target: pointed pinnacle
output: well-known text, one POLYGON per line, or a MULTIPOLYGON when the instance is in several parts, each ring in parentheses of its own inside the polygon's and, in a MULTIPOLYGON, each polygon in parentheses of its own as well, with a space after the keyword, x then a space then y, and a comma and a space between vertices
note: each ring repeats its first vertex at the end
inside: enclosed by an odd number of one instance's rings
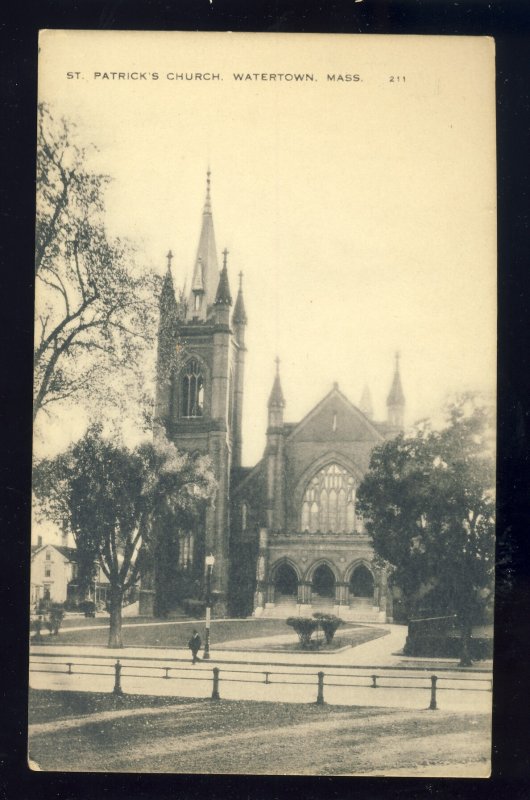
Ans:
POLYGON ((208 214, 206 213, 211 213, 211 172, 208 166, 207 174, 207 178, 206 185, 207 183, 206 191, 206 195, 203 213, 208 214))

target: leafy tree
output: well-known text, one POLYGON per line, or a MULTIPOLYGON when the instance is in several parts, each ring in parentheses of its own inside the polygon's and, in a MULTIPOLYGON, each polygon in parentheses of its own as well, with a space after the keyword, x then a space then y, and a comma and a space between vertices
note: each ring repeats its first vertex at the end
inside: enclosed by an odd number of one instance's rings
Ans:
POLYGON ((156 533, 171 521, 175 527, 191 527, 214 495, 216 485, 208 458, 181 453, 171 444, 165 440, 156 444, 144 443, 132 451, 102 437, 100 426, 92 426, 82 439, 54 459, 44 460, 34 470, 34 488, 41 512, 72 533, 76 541, 81 582, 86 582, 94 563, 98 561, 109 582, 109 608, 110 616, 109 647, 122 647, 121 612, 124 595, 137 581, 142 571, 148 564, 156 543, 156 533))
POLYGON ((109 181, 108 176, 97 174, 87 168, 88 151, 77 143, 74 125, 64 119, 56 120, 47 105, 40 105, 38 113, 37 206, 35 266, 36 298, 34 372, 34 417, 60 401, 98 396, 114 403, 126 403, 126 393, 117 391, 116 371, 133 373, 139 369, 143 355, 150 347, 155 326, 157 278, 144 270, 139 278, 134 275, 132 267, 133 250, 127 242, 109 237, 105 227, 104 190, 109 181), (106 380, 111 374, 113 383, 112 392, 107 391, 106 380))
POLYGON ((446 427, 433 431, 428 423, 419 424, 413 436, 401 435, 373 450, 369 469, 358 491, 358 504, 378 557, 395 568, 394 579, 405 593, 409 616, 428 604, 434 612, 457 615, 462 635, 462 664, 470 664, 469 647, 472 626, 493 596, 494 562, 494 485, 495 481, 491 426, 488 409, 478 404, 474 395, 467 394, 460 397, 447 408, 446 427))

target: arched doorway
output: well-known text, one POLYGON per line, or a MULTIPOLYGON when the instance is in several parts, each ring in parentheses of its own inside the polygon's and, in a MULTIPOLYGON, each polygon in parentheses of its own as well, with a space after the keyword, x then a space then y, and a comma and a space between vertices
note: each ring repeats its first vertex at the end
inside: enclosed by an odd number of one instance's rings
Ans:
POLYGON ((329 606, 334 604, 335 598, 335 577, 330 567, 326 564, 321 564, 315 570, 313 574, 312 583, 311 602, 313 606, 329 606))
POLYGON ((286 562, 278 566, 274 574, 274 600, 275 604, 284 603, 296 604, 298 592, 298 579, 294 568, 286 562))
POLYGON ((372 573, 364 564, 361 564, 354 569, 350 578, 349 585, 350 601, 354 604, 372 604, 374 596, 374 579, 372 573))

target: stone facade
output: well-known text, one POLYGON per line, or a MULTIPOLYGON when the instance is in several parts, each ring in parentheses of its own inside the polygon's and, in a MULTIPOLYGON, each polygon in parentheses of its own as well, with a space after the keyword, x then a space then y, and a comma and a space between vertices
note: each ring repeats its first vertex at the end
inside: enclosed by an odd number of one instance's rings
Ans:
POLYGON ((269 402, 269 424, 266 449, 262 461, 232 488, 232 537, 243 541, 259 527, 254 614, 269 615, 328 611, 347 619, 363 621, 386 621, 392 618, 392 598, 388 588, 387 575, 373 566, 374 553, 363 523, 355 508, 355 492, 369 464, 371 450, 386 437, 398 434, 397 427, 372 421, 349 401, 335 384, 329 394, 298 424, 283 423, 284 402, 278 373, 269 402), (243 528, 244 516, 247 530, 252 520, 249 535, 243 528))
MULTIPOLYGON (((335 385, 322 401, 298 423, 284 422, 285 401, 281 386, 279 360, 268 404, 268 423, 264 456, 254 468, 241 467, 246 317, 241 278, 233 313, 225 249, 222 270, 218 270, 208 174, 206 202, 190 294, 174 292, 169 252, 168 268, 161 296, 158 344, 155 436, 163 433, 182 450, 209 454, 218 483, 217 497, 196 531, 183 532, 179 546, 165 561, 178 559, 200 586, 207 552, 216 556, 211 585, 217 596, 217 613, 272 615, 290 611, 330 610, 345 618, 381 622, 392 618, 392 604, 386 574, 373 566, 373 549, 355 507, 355 494, 376 445, 398 433, 403 424, 404 400, 397 362, 388 402, 388 423, 373 421, 370 395, 366 389, 358 409, 335 385)), ((171 593, 171 577, 160 583, 152 576, 144 579, 140 613, 156 611, 156 593, 171 593)))

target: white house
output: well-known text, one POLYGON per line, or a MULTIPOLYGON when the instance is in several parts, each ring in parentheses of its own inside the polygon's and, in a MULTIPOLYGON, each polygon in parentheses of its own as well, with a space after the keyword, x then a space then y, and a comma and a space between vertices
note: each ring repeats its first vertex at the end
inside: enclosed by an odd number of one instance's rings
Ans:
POLYGON ((42 599, 57 603, 64 603, 67 599, 69 583, 74 579, 76 572, 75 548, 57 546, 49 544, 32 546, 31 563, 31 575, 30 579, 31 589, 30 603, 33 607, 42 599))

